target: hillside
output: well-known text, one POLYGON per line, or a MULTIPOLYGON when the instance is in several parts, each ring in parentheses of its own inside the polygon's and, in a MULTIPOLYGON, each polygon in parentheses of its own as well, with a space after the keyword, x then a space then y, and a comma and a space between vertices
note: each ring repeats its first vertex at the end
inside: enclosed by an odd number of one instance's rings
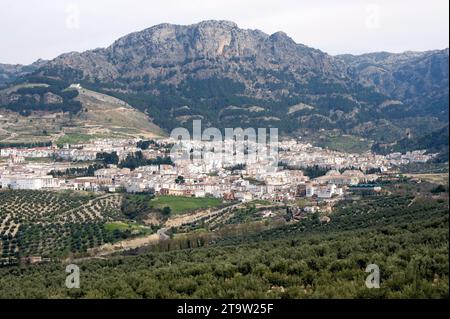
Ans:
POLYGON ((348 65, 348 73, 359 82, 371 87, 382 93, 395 98, 409 106, 406 111, 419 113, 421 115, 434 114, 442 120, 448 119, 448 103, 449 71, 448 67, 449 53, 449 49, 424 52, 408 52, 397 54, 387 53, 387 52, 364 54, 359 56, 347 55, 337 56, 341 59, 348 65))
POLYGON ((135 107, 152 113, 157 124, 168 130, 180 125, 188 126, 191 119, 200 117, 206 125, 221 127, 250 126, 276 126, 286 133, 307 128, 315 130, 319 128, 351 130, 356 124, 368 118, 381 117, 376 107, 388 98, 370 89, 365 89, 346 75, 345 65, 324 52, 296 43, 283 32, 269 35, 257 30, 242 30, 235 23, 224 21, 205 21, 198 24, 187 26, 163 24, 121 38, 107 48, 84 52, 63 54, 41 69, 38 74, 45 76, 56 76, 66 81, 81 82, 84 86, 104 90, 125 100, 135 107), (303 103, 313 107, 292 112, 292 106, 303 103))
POLYGON ((164 134, 160 128, 154 124, 147 115, 131 107, 126 103, 116 98, 110 96, 85 89, 63 89, 56 93, 42 93, 51 87, 43 82, 25 85, 16 85, 0 92, 0 96, 9 99, 13 96, 19 96, 20 100, 33 96, 37 99, 36 92, 40 91, 41 97, 52 98, 55 102, 64 100, 59 94, 66 95, 70 92, 70 104, 76 106, 76 109, 69 109, 67 104, 50 103, 46 104, 34 103, 11 104, 0 108, 0 142, 5 144, 12 143, 38 143, 50 141, 54 141, 59 143, 68 142, 74 143, 94 138, 107 137, 137 137, 150 138, 164 134), (17 112, 18 108, 22 111, 17 112))
MULTIPOLYGON (((370 198, 341 207, 332 216, 331 223, 321 223, 315 214, 297 223, 260 232, 236 231, 229 227, 226 238, 215 237, 213 242, 206 242, 201 233, 193 233, 189 236, 119 255, 106 258, 80 260, 76 262, 83 271, 81 289, 73 290, 64 288, 64 265, 58 262, 41 265, 24 266, 19 270, 0 268, 0 298, 231 298, 448 298, 448 198, 438 201, 422 198, 414 200, 409 196, 392 195, 370 198), (367 276, 365 269, 371 262, 379 265, 381 273, 381 289, 367 289, 364 283, 367 276)), ((114 240, 104 232, 99 224, 80 231, 72 225, 67 232, 72 251, 92 246, 100 240, 114 240)), ((27 245, 29 241, 19 241, 20 245, 27 245)))
POLYGON ((434 161, 441 162, 448 162, 449 156, 449 127, 448 126, 424 135, 423 136, 407 138, 402 139, 392 144, 375 144, 372 149, 376 152, 385 154, 393 152, 405 152, 409 150, 422 150, 426 149, 430 152, 435 153, 439 153, 439 155, 434 161))
POLYGON ((160 128, 152 122, 151 118, 145 114, 133 108, 125 102, 117 98, 82 88, 79 90, 79 94, 76 99, 82 103, 83 107, 83 111, 75 118, 75 124, 83 125, 90 130, 92 134, 101 133, 106 135, 111 134, 122 134, 134 136, 140 136, 150 138, 163 134, 160 128))

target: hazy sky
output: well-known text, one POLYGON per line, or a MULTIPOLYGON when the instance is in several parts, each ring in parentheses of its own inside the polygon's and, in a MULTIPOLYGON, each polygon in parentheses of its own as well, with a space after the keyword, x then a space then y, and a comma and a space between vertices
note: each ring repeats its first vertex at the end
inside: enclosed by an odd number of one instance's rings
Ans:
POLYGON ((72 51, 81 51, 110 45, 114 40, 128 33, 141 30, 160 23, 190 24, 209 19, 221 19, 234 21, 242 28, 259 29, 269 34, 278 31, 284 31, 296 41, 322 50, 331 54, 382 51, 399 52, 409 50, 418 50, 441 49, 449 46, 449 0, 311 0, 307 1, 291 0, 171 0, 154 1, 144 0, 0 0, 0 63, 17 63, 28 64, 39 58, 50 59, 62 53, 72 51))

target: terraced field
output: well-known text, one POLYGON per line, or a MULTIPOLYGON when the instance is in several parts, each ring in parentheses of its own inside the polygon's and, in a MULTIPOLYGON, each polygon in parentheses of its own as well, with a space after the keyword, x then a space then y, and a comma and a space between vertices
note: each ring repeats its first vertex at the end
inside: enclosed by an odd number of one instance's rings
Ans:
POLYGON ((144 212, 144 220, 153 218, 160 225, 149 225, 135 216, 131 216, 124 208, 123 204, 126 197, 122 194, 104 194, 68 191, 64 192, 2 190, 0 194, 0 266, 4 265, 15 264, 27 257, 38 257, 54 259, 59 259, 69 257, 81 257, 92 251, 92 248, 108 247, 112 244, 125 247, 130 240, 143 244, 150 238, 158 240, 157 227, 180 227, 189 231, 214 222, 222 225, 224 221, 232 216, 232 208, 220 200, 211 198, 201 198, 162 196, 149 200, 149 210, 144 212), (170 206, 173 216, 162 220, 157 218, 160 214, 159 209, 170 206))
POLYGON ((114 232, 104 226, 108 223, 125 220, 120 209, 122 198, 120 194, 95 195, 69 192, 63 193, 40 191, 8 191, 0 191, 0 264, 16 263, 20 257, 34 256, 51 257, 72 253, 83 252, 90 248, 114 241, 120 236, 120 232, 114 232))

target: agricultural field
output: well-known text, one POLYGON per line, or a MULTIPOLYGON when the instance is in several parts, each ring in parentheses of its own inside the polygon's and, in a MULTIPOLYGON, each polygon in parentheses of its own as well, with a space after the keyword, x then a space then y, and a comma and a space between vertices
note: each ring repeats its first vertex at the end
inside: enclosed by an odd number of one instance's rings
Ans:
POLYGON ((165 134, 157 125, 155 125, 147 115, 133 108, 125 102, 121 100, 111 96, 83 88, 77 91, 80 93, 76 99, 82 103, 83 107, 85 107, 85 111, 78 116, 78 121, 91 128, 91 133, 95 133, 96 129, 100 132, 105 133, 109 135, 116 134, 136 136, 141 136, 149 138, 153 138, 165 134))
POLYGON ((122 238, 123 233, 121 228, 117 233, 105 226, 109 223, 127 220, 120 210, 121 200, 121 194, 96 195, 87 193, 35 191, 18 191, 9 190, 0 192, 0 234, 1 238, 0 249, 2 263, 15 263, 21 257, 35 256, 54 257, 75 253, 83 252, 90 248, 122 238))
POLYGON ((115 234, 115 233, 124 234, 129 233, 133 235, 145 235, 149 233, 151 233, 151 229, 133 222, 116 221, 114 222, 108 222, 104 225, 104 229, 108 232, 115 234))
POLYGON ((196 198, 192 197, 170 196, 159 196, 151 199, 150 204, 151 207, 157 209, 162 209, 165 207, 169 207, 172 214, 178 214, 196 210, 201 209, 213 208, 221 206, 224 202, 220 199, 214 198, 196 198))
POLYGON ((251 228, 255 226, 261 225, 269 227, 275 226, 277 227, 286 223, 287 218, 286 213, 286 207, 271 203, 267 206, 256 205, 257 201, 241 205, 233 205, 225 208, 220 211, 213 212, 212 214, 207 214, 182 225, 178 230, 188 233, 194 231, 220 231, 224 229, 228 229, 251 228), (271 215, 269 218, 262 215, 270 209, 271 215))
POLYGON ((359 136, 347 134, 343 134, 336 131, 322 131, 320 132, 302 132, 302 138, 304 142, 308 142, 316 146, 333 150, 338 151, 352 153, 363 153, 370 150, 373 144, 373 140, 368 138, 364 138, 359 136))
MULTIPOLYGON (((78 133, 75 132, 71 133, 67 133, 58 138, 56 142, 58 146, 62 146, 67 143, 68 144, 76 144, 89 142, 89 141, 102 138, 106 138, 111 137, 111 136, 104 134, 96 134, 78 133)), ((123 136, 116 136, 119 137, 125 137, 123 136)))
POLYGON ((203 198, 160 196, 155 198, 149 195, 101 194, 96 193, 65 191, 62 192, 2 190, 0 194, 0 265, 17 264, 21 258, 35 256, 58 259, 70 256, 81 256, 94 248, 127 240, 131 238, 151 236, 160 228, 166 225, 176 225, 178 218, 182 218, 183 223, 189 220, 196 220, 200 217, 208 214, 209 209, 219 208, 225 205, 221 200, 212 198, 203 198), (166 206, 170 208, 170 214, 164 216, 162 212, 166 206), (152 219, 153 223, 146 223, 147 219, 152 219))
POLYGON ((123 194, 95 194, 83 192, 0 191, 0 222, 2 261, 3 266, 14 265, 24 257, 33 256, 50 257, 46 263, 31 265, 21 264, 21 277, 16 277, 12 267, 0 267, 0 297, 117 298, 353 298, 448 298, 448 191, 444 190, 438 194, 432 193, 436 184, 416 183, 400 180, 386 185, 386 194, 362 196, 359 200, 348 200, 337 203, 328 223, 322 222, 318 213, 312 213, 297 221, 289 218, 288 208, 279 203, 259 201, 244 204, 231 203, 227 206, 219 200, 201 198, 123 194), (74 294, 63 286, 65 262, 73 262, 83 268, 83 287, 74 294), (365 267, 371 263, 379 264, 382 274, 382 289, 368 291, 364 285, 365 267), (160 214, 163 208, 170 206, 174 213, 158 221, 157 225, 148 226, 141 222, 150 214, 160 214), (270 218, 263 215, 269 210, 274 213, 270 218))
POLYGON ((339 135, 335 136, 333 135, 328 135, 323 137, 322 137, 317 141, 317 145, 321 147, 328 148, 334 150, 352 153, 362 153, 370 150, 371 144, 369 140, 362 138, 350 135, 339 135))
POLYGON ((64 288, 64 265, 60 263, 50 263, 22 268, 20 277, 10 270, 0 268, 0 298, 22 297, 27 298, 258 298, 448 298, 448 198, 437 201, 424 197, 411 203, 411 197, 394 194, 386 197, 373 197, 350 203, 342 203, 334 214, 330 223, 321 223, 315 215, 294 224, 252 232, 241 229, 223 229, 220 237, 214 231, 207 236, 203 233, 176 236, 165 244, 151 249, 138 249, 101 260, 87 260, 78 262, 83 271, 83 285, 76 291, 64 288), (365 285, 365 267, 372 262, 380 266, 381 273, 381 288, 369 290, 365 285))

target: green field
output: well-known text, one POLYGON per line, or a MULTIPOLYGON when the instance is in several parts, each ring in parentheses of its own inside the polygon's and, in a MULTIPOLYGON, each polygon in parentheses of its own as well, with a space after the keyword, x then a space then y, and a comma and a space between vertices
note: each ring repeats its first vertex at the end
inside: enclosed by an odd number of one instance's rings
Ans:
POLYGON ((258 200, 253 200, 251 203, 251 204, 263 206, 268 206, 273 205, 273 202, 267 200, 263 200, 257 199, 258 200))
POLYGON ((110 222, 105 224, 104 227, 106 231, 114 234, 116 232, 123 233, 127 232, 133 235, 144 235, 148 233, 149 233, 149 229, 141 225, 140 225, 133 223, 117 221, 115 222, 110 222))
POLYGON ((172 214, 178 214, 193 211, 198 209, 202 209, 218 207, 222 204, 222 200, 214 198, 197 198, 191 197, 169 196, 159 196, 151 200, 150 204, 151 208, 162 209, 165 207, 170 207, 172 214))
POLYGON ((117 134, 109 135, 111 134, 96 134, 74 133, 68 133, 61 137, 57 140, 57 144, 58 146, 62 146, 67 143, 70 144, 75 144, 88 142, 94 139, 107 138, 115 137, 119 138, 120 137, 124 137, 123 135, 117 134))
POLYGON ((105 225, 105 229, 108 231, 112 231, 112 232, 116 230, 122 231, 129 230, 131 231, 136 230, 140 230, 144 229, 144 227, 140 225, 137 225, 132 223, 128 223, 117 221, 119 222, 114 222, 106 223, 105 225))
POLYGON ((75 134, 67 134, 59 138, 57 141, 58 146, 68 143, 69 144, 75 144, 83 142, 87 142, 97 137, 96 135, 92 135, 86 134, 77 133, 75 134))
POLYGON ((317 144, 321 147, 339 151, 354 153, 362 153, 370 150, 371 144, 368 140, 353 136, 349 135, 338 135, 336 136, 327 136, 319 140, 317 144))

